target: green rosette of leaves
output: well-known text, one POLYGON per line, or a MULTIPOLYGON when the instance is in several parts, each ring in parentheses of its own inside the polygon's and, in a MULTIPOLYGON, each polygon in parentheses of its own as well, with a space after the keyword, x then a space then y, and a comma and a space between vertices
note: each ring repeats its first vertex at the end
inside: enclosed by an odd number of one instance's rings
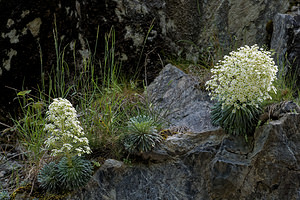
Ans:
POLYGON ((162 141, 162 137, 157 133, 155 122, 150 116, 142 115, 138 115, 138 116, 130 118, 128 122, 127 123, 126 133, 124 136, 123 140, 125 148, 129 153, 139 153, 148 152, 150 151, 162 141))

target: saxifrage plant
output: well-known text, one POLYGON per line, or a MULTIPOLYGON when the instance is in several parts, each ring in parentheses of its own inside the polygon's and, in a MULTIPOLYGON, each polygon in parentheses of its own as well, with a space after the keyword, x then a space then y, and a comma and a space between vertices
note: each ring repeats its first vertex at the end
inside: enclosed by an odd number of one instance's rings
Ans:
POLYGON ((45 130, 50 134, 48 138, 45 142, 46 146, 51 149, 51 155, 55 157, 60 157, 61 159, 58 164, 52 162, 44 166, 38 176, 38 180, 43 188, 50 192, 57 192, 57 190, 67 191, 71 191, 85 185, 92 176, 92 165, 90 161, 81 158, 82 155, 91 153, 88 139, 86 138, 80 123, 77 118, 76 110, 67 99, 57 98, 49 106, 49 111, 47 111, 47 119, 49 123, 45 125, 45 130))
POLYGON ((142 115, 138 115, 138 116, 130 118, 127 124, 127 132, 124 137, 124 145, 126 150, 130 153, 140 153, 147 152, 151 151, 154 147, 162 141, 162 137, 158 134, 156 129, 155 122, 150 116, 142 115))
POLYGON ((0 194, 0 200, 10 200, 10 196, 8 192, 4 190, 5 191, 1 191, 0 194))
POLYGON ((47 119, 49 123, 45 125, 45 129, 51 136, 45 141, 46 147, 51 149, 51 156, 57 156, 69 154, 81 156, 82 154, 86 153, 88 154, 92 152, 89 146, 89 142, 85 135, 78 119, 77 118, 77 114, 75 109, 70 102, 66 99, 61 98, 57 98, 49 105, 49 109, 47 112, 47 119))
POLYGON ((271 52, 263 50, 256 45, 250 47, 246 45, 245 47, 241 47, 236 51, 230 52, 229 56, 224 56, 224 60, 218 62, 214 69, 211 70, 212 75, 211 80, 206 82, 206 89, 210 91, 209 95, 217 101, 211 112, 212 124, 221 126, 227 133, 235 135, 244 135, 246 139, 248 135, 253 133, 259 120, 259 116, 262 110, 261 103, 265 100, 271 98, 269 93, 272 91, 276 92, 276 88, 272 84, 275 79, 278 68, 273 60, 271 56, 271 52))
POLYGON ((49 192, 56 192, 60 191, 60 186, 58 181, 57 172, 57 166, 55 162, 51 162, 47 164, 40 170, 40 171, 38 175, 38 179, 37 179, 40 184, 40 186, 44 189, 49 192))

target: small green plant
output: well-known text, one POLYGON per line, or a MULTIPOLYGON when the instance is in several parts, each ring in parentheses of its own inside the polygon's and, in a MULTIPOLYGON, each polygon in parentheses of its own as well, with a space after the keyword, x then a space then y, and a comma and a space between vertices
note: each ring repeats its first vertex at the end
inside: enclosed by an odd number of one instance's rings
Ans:
POLYGON ((51 162, 47 164, 41 169, 37 179, 43 189, 49 192, 56 192, 60 191, 60 187, 59 182, 57 175, 57 170, 58 172, 57 166, 55 162, 51 162))
POLYGON ((78 120, 75 108, 72 105, 67 99, 57 98, 49 106, 49 111, 47 111, 47 119, 49 123, 45 125, 45 130, 50 134, 47 140, 45 141, 46 147, 51 148, 51 155, 55 157, 62 157, 58 164, 50 163, 42 168, 38 176, 38 180, 43 188, 49 191, 54 191, 58 188, 64 191, 71 191, 85 185, 92 176, 92 169, 93 167, 90 161, 82 159, 80 155, 92 153, 91 152, 88 141, 78 120))
POLYGON ((140 153, 147 152, 151 151, 154 147, 162 141, 162 137, 157 133, 156 127, 154 121, 151 117, 143 115, 138 115, 140 116, 133 117, 128 121, 127 130, 127 134, 125 134, 124 143, 125 149, 130 153, 140 153))
POLYGON ((92 172, 93 167, 90 161, 83 159, 78 156, 73 156, 71 159, 64 157, 60 160, 58 164, 51 162, 45 165, 40 172, 38 176, 38 181, 41 187, 48 192, 55 193, 70 191, 74 191, 73 190, 83 186, 88 182, 91 177, 93 170, 92 172))
POLYGON ((4 190, 5 191, 1 191, 0 194, 0 200, 10 200, 10 196, 8 192, 4 190))
POLYGON ((132 161, 128 158, 124 158, 123 161, 126 165, 131 165, 132 163, 132 161))
POLYGON ((21 111, 24 115, 21 120, 13 119, 14 126, 17 131, 19 140, 23 147, 25 147, 26 154, 30 157, 32 162, 38 162, 42 157, 44 153, 43 148, 43 140, 45 136, 45 131, 43 130, 45 125, 44 118, 43 113, 44 115, 44 103, 41 101, 36 101, 30 96, 31 90, 25 90, 17 93, 18 98, 20 105, 21 111))
POLYGON ((59 181, 60 185, 64 191, 71 191, 80 187, 84 186, 90 179, 93 172, 93 167, 90 161, 80 158, 82 157, 76 156, 74 156, 70 159, 66 157, 63 157, 57 165, 57 175, 56 175, 59 181))
POLYGON ((219 62, 211 71, 213 75, 211 80, 206 82, 207 90, 209 90, 212 98, 217 100, 217 104, 212 109, 212 123, 216 125, 220 125, 227 133, 235 135, 244 135, 246 139, 248 134, 252 134, 258 122, 258 119, 261 112, 261 103, 265 100, 271 98, 269 93, 272 91, 276 92, 276 88, 272 84, 276 77, 277 67, 271 57, 271 53, 260 48, 256 45, 250 46, 240 47, 235 53, 235 51, 231 52, 229 56, 224 56, 224 60, 219 62))

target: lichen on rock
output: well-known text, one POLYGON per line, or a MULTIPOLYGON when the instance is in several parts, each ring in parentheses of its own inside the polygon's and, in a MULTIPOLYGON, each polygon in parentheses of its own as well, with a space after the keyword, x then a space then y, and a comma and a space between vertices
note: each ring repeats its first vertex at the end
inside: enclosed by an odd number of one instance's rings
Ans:
POLYGON ((33 37, 37 37, 38 36, 40 31, 40 27, 42 23, 42 22, 41 18, 35 18, 33 21, 29 22, 26 26, 30 31, 33 36, 33 37))

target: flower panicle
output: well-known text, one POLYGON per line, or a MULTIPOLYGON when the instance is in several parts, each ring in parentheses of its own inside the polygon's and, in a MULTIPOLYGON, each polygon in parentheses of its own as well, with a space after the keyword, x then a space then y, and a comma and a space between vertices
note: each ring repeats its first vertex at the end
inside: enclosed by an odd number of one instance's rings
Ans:
POLYGON ((91 150, 89 146, 89 142, 85 135, 83 129, 80 125, 75 108, 72 105, 67 99, 60 98, 56 98, 49 106, 49 110, 46 112, 47 116, 46 118, 49 123, 45 125, 44 130, 51 134, 45 142, 46 147, 51 148, 51 155, 56 156, 62 154, 66 152, 80 156, 83 154, 90 154, 91 150))
POLYGON ((252 46, 247 45, 229 53, 229 55, 224 56, 223 60, 219 61, 215 67, 211 70, 212 74, 212 79, 206 82, 206 89, 209 90, 211 98, 224 101, 222 107, 227 106, 233 106, 238 110, 240 105, 247 104, 256 106, 265 100, 272 98, 268 93, 272 91, 276 92, 276 88, 272 84, 275 79, 278 68, 275 64, 270 52, 260 48, 256 44, 252 46))

